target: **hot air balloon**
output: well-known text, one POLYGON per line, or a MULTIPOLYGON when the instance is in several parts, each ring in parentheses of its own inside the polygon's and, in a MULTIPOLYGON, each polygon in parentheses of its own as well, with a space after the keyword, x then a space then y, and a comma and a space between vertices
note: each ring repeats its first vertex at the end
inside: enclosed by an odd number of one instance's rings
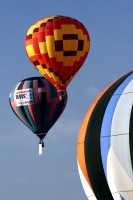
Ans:
POLYGON ((86 194, 89 200, 133 200, 133 70, 127 74, 123 76, 111 84, 97 97, 88 110, 82 122, 79 133, 78 137, 77 154, 77 159, 79 172, 82 184, 86 194))
POLYGON ((67 86, 76 74, 83 64, 86 58, 89 51, 90 45, 90 38, 87 30, 83 24, 77 20, 70 17, 64 16, 51 16, 40 20, 33 24, 29 29, 26 35, 25 40, 25 48, 28 56, 30 60, 39 72, 49 81, 56 87, 62 100, 62 95, 67 86), (61 93, 60 95, 60 91, 62 91, 61 93))
POLYGON ((44 146, 43 140, 46 135, 48 132, 58 119, 62 113, 65 108, 67 100, 67 93, 65 93, 66 96, 63 101, 60 101, 56 88, 48 81, 43 77, 32 77, 23 80, 16 84, 14 88, 12 90, 9 97, 10 106, 19 119, 35 134, 40 138, 39 152, 41 155, 42 151, 42 147, 44 146))

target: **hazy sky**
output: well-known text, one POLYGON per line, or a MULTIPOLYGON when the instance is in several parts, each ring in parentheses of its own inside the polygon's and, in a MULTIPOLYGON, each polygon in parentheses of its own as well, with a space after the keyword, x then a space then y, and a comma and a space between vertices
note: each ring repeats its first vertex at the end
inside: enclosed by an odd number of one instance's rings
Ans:
POLYGON ((109 1, 105 0, 101 1, 91 0, 74 0, 76 1, 68 0, 21 0, 0 0, 0 67, 1 71, 0 88, 1 93, 0 104, 0 199, 5 200, 84 200, 88 200, 82 187, 78 173, 76 152, 78 132, 83 118, 90 105, 98 94, 108 85, 113 81, 133 69, 133 0, 115 0, 109 1), (38 138, 15 116, 10 107, 8 98, 11 90, 17 82, 23 79, 34 76, 40 76, 39 72, 31 64, 25 52, 24 45, 24 37, 29 27, 37 20, 51 15, 66 15, 75 18, 83 23, 86 27, 90 35, 91 47, 87 59, 79 72, 69 85, 67 90, 68 94, 68 102, 64 112, 58 121, 49 132, 45 139, 45 146, 42 157, 38 155, 38 138))

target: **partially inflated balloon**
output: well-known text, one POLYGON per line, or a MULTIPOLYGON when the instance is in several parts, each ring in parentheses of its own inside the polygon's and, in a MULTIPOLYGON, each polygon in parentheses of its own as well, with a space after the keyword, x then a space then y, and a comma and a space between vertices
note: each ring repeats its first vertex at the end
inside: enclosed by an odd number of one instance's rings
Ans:
POLYGON ((88 32, 83 24, 75 19, 65 16, 52 16, 42 19, 31 26, 28 31, 25 38, 25 48, 28 56, 30 60, 43 76, 47 79, 56 87, 58 91, 66 89, 67 86, 76 74, 83 64, 86 58, 89 51, 90 45, 90 40, 88 32))
POLYGON ((56 88, 49 82, 43 77, 31 77, 33 78, 28 78, 21 81, 12 89, 9 99, 11 107, 19 119, 34 133, 40 138, 40 142, 42 142, 43 138, 45 137, 47 133, 55 123, 62 113, 65 108, 66 104, 67 97, 67 93, 65 93, 66 96, 64 101, 60 101, 56 88))
POLYGON ((86 194, 89 200, 132 200, 133 198, 133 71, 132 71, 111 84, 100 94, 92 104, 88 110, 85 116, 80 129, 78 139, 77 153, 78 163, 78 167, 80 175, 81 180, 86 194))

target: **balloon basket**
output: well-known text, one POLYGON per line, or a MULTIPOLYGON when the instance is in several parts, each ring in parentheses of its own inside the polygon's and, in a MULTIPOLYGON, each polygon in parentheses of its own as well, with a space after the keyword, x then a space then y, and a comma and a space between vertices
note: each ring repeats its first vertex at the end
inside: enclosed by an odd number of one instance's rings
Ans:
POLYGON ((41 139, 38 146, 39 146, 39 155, 42 155, 42 148, 44 147, 44 143, 41 139))

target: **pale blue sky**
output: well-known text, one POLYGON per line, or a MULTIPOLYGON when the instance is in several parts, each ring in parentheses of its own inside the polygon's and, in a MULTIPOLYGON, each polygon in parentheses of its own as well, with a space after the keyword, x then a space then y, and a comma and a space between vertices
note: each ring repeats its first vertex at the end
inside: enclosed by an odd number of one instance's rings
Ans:
POLYGON ((1 71, 0 88, 1 93, 0 104, 0 199, 5 200, 68 200, 86 200, 87 198, 83 190, 78 173, 76 152, 78 132, 83 118, 90 105, 97 95, 109 84, 116 79, 133 69, 133 0, 122 0, 102 1, 90 0, 66 0, 47 0, 25 0, 21 1, 15 0, 10 1, 5 0, 1 0, 0 11, 0 67, 1 71), (84 24, 88 30, 90 34, 91 45, 90 52, 82 68, 77 75, 72 81, 68 87, 68 102, 65 110, 61 117, 49 132, 45 140, 45 146, 42 157, 38 155, 38 138, 16 118, 10 107, 8 97, 13 86, 21 80, 33 76, 40 76, 39 72, 31 64, 25 52, 24 45, 24 37, 29 27, 36 21, 42 18, 51 15, 65 15, 76 18, 84 24))

